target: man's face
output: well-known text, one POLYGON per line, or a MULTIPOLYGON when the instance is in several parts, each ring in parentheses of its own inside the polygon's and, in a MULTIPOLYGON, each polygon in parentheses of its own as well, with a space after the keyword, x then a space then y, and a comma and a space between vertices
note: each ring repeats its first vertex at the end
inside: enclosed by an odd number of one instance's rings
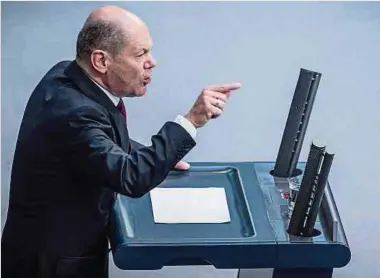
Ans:
POLYGON ((108 85, 112 92, 121 97, 129 97, 142 96, 146 94, 148 84, 150 83, 152 75, 152 69, 157 65, 151 54, 152 43, 149 32, 145 26, 140 26, 133 32, 131 32, 127 40, 127 45, 123 51, 118 55, 114 57, 108 67, 106 75, 108 85))

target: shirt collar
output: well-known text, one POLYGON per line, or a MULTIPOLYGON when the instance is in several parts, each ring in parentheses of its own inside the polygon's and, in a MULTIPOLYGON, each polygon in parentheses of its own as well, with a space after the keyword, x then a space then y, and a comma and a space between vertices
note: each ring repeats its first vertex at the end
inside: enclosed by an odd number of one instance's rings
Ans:
POLYGON ((114 104, 116 107, 121 99, 118 97, 112 94, 107 90, 101 86, 96 82, 94 82, 110 99, 114 104))
POLYGON ((117 106, 119 103, 121 99, 119 97, 115 96, 109 92, 109 91, 104 88, 94 80, 92 79, 90 75, 88 75, 86 71, 84 71, 85 73, 93 83, 94 83, 107 95, 115 106, 117 106))

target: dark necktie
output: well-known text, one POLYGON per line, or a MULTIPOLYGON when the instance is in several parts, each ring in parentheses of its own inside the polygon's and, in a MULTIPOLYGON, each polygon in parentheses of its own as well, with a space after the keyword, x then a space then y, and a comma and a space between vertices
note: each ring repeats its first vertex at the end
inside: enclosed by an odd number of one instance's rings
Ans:
MULTIPOLYGON (((121 113, 124 119, 125 124, 126 126, 127 116, 127 115, 124 103, 122 100, 121 98, 117 106, 117 107, 121 113)), ((131 150, 131 145, 129 142, 129 149, 128 151, 130 154, 131 150)))
POLYGON ((127 118, 125 106, 123 101, 122 100, 121 98, 117 106, 117 107, 121 113, 124 119, 125 123, 126 123, 127 118))

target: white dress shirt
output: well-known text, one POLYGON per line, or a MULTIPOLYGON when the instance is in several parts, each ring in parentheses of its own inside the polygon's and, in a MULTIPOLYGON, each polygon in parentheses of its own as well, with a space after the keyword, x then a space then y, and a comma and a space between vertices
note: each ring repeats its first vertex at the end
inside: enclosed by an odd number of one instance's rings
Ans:
MULTIPOLYGON (((175 122, 181 125, 191 136, 195 141, 195 139, 197 131, 193 124, 192 124, 184 117, 180 115, 177 115, 173 122, 175 122)), ((120 98, 112 94, 96 82, 94 82, 110 99, 114 104, 116 106, 117 106, 120 100, 120 98)))

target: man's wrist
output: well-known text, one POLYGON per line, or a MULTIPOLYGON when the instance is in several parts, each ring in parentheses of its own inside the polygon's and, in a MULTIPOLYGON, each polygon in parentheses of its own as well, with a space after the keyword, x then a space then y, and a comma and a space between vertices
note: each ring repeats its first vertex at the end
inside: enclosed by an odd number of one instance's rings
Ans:
POLYGON ((183 116, 186 120, 194 126, 194 128, 198 129, 199 127, 200 129, 200 125, 197 125, 192 118, 190 113, 188 113, 184 116, 183 116))
POLYGON ((183 116, 179 115, 175 118, 174 122, 175 122, 179 124, 190 134, 193 139, 195 139, 197 132, 196 128, 190 119, 186 116, 183 116))

